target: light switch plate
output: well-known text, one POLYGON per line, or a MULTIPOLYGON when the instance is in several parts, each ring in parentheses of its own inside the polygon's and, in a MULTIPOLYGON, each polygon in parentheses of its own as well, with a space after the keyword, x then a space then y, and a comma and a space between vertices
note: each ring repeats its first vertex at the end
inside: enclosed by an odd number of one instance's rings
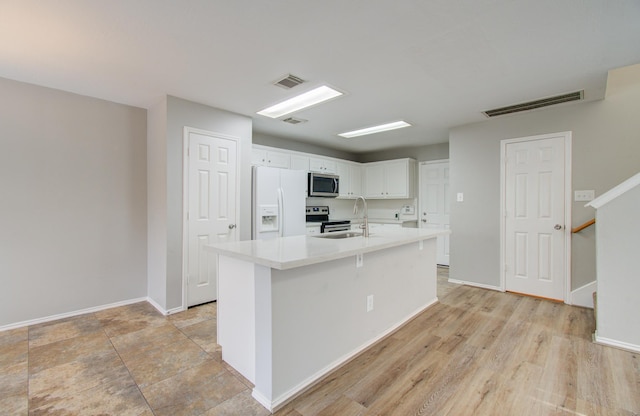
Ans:
POLYGON ((595 197, 595 191, 593 190, 577 190, 575 191, 574 192, 574 201, 584 201, 588 202, 594 199, 595 197))
POLYGON ((457 202, 462 202, 464 201, 464 197, 462 192, 458 192, 460 193, 457 193, 457 199, 456 197, 457 202))

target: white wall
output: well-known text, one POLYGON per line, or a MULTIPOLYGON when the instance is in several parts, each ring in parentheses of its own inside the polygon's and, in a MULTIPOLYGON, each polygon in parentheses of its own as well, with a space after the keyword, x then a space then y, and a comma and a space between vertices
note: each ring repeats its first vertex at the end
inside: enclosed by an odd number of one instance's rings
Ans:
POLYGON ((167 158, 166 130, 167 120, 167 99, 166 96, 148 110, 147 118, 147 242, 148 296, 162 308, 166 310, 167 247, 167 166, 166 162, 167 158))
POLYGON ((240 178, 240 218, 238 228, 241 239, 249 239, 251 231, 250 209, 251 190, 250 160, 252 123, 251 118, 171 96, 168 96, 149 110, 149 119, 150 131, 148 139, 150 155, 153 154, 154 160, 148 163, 165 165, 164 169, 149 169, 150 195, 150 214, 154 213, 153 226, 150 225, 149 237, 157 236, 159 247, 154 246, 153 258, 149 257, 149 270, 159 274, 149 277, 149 297, 166 311, 182 307, 183 195, 183 134, 185 126, 201 129, 239 138, 241 171, 240 178))
POLYGON ((640 208, 640 185, 632 189, 602 206, 597 211, 597 268, 598 272, 597 293, 597 328, 596 341, 640 351, 640 327, 637 323, 637 319, 640 314, 640 303, 637 298, 640 291, 640 259, 638 255, 640 247, 640 223, 637 219, 640 208))
MULTIPOLYGON (((597 196, 636 173, 639 165, 640 145, 640 118, 637 113, 640 106, 640 88, 637 84, 607 96, 606 100, 562 106, 507 116, 455 128, 450 131, 451 193, 464 192, 464 203, 451 202, 451 255, 450 278, 492 286, 500 285, 499 257, 500 171, 500 140, 505 139, 565 131, 573 131, 572 190, 595 190, 597 196)), ((594 226, 572 236, 572 289, 577 288, 595 280, 595 247, 594 226)), ((584 202, 573 202, 572 208, 573 227, 595 217, 594 209, 584 207, 584 202)), ((609 76, 615 76, 615 70, 609 76)))
POLYGON ((146 110, 0 78, 0 327, 27 321, 146 296, 146 147, 146 110))

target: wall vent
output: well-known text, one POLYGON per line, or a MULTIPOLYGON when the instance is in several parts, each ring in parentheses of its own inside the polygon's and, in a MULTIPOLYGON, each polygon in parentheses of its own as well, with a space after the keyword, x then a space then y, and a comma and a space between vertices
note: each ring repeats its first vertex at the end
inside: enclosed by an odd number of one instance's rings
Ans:
POLYGON ((290 89, 305 82, 304 80, 294 75, 290 74, 289 74, 284 77, 274 82, 274 85, 287 89, 290 89))
POLYGON ((584 90, 569 93, 547 98, 532 101, 528 102, 505 107, 484 111, 483 114, 488 117, 492 117, 531 110, 567 102, 582 100, 584 96, 584 90))
POLYGON ((283 122, 291 124, 298 124, 307 122, 308 120, 297 118, 291 117, 289 117, 282 120, 283 122))

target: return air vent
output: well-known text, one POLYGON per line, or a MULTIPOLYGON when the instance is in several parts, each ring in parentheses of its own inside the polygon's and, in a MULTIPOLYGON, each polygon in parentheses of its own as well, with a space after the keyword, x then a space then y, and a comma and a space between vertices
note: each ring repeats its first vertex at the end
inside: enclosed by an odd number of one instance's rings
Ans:
POLYGON ((305 82, 304 80, 294 75, 290 74, 289 74, 285 76, 285 77, 274 82, 274 85, 287 89, 290 89, 305 82))
POLYGON ((579 91, 542 99, 519 104, 500 108, 482 112, 488 117, 492 117, 531 110, 535 109, 568 102, 582 100, 584 95, 584 90, 579 91))
POLYGON ((308 120, 297 118, 291 117, 289 117, 282 120, 283 122, 291 124, 298 124, 307 122, 308 120))

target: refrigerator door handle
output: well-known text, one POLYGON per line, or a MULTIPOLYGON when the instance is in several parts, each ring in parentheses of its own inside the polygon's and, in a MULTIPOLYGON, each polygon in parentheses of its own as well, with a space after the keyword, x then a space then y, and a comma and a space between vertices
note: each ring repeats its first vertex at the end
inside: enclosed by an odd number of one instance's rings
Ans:
POLYGON ((278 188, 277 190, 278 202, 278 222, 279 236, 282 237, 284 236, 284 223, 285 225, 284 216, 284 192, 282 188, 278 188))

